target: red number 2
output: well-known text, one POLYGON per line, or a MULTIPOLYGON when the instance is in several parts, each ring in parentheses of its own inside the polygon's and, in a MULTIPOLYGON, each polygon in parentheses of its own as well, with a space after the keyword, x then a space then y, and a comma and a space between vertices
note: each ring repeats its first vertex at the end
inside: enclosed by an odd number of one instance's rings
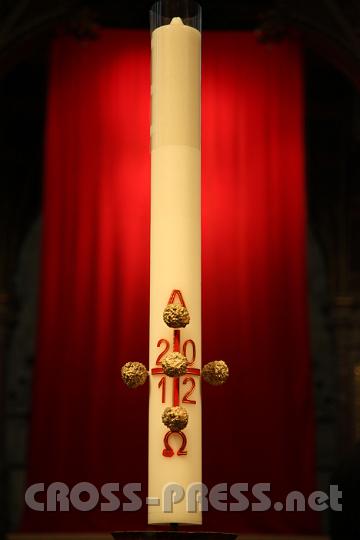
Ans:
POLYGON ((160 347, 163 343, 165 346, 165 347, 162 352, 158 355, 156 362, 156 365, 161 365, 161 361, 163 357, 163 355, 164 357, 169 350, 170 346, 170 345, 169 341, 163 338, 159 340, 157 344, 157 347, 160 347))
POLYGON ((196 385, 195 381, 193 377, 185 377, 183 381, 183 383, 184 385, 188 383, 189 382, 191 387, 190 388, 185 394, 182 400, 182 403, 192 404, 196 404, 196 401, 194 400, 189 399, 194 390, 196 385))

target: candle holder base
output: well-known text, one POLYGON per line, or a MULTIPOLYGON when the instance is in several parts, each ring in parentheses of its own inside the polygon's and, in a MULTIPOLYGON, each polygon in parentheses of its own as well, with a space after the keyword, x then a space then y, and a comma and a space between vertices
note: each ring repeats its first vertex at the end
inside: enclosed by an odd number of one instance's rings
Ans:
POLYGON ((208 532, 204 531, 173 531, 120 531, 112 533, 114 540, 236 540, 238 535, 234 533, 208 532))

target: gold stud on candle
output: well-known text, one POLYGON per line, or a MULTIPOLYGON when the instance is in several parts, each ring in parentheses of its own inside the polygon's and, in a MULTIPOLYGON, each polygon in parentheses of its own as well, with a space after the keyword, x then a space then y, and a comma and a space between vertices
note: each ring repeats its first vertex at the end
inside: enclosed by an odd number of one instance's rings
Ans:
POLYGON ((188 415, 187 411, 182 407, 178 406, 176 407, 167 407, 164 411, 162 417, 162 422, 173 432, 179 432, 183 430, 187 426, 188 420, 188 415))
POLYGON ((224 384, 227 380, 229 376, 229 369, 226 363, 221 360, 210 362, 203 366, 202 372, 202 376, 206 382, 212 385, 217 386, 224 384))
POLYGON ((148 375, 145 365, 139 362, 129 362, 124 364, 121 370, 121 375, 124 383, 130 388, 136 388, 142 385, 146 382, 148 375))
POLYGON ((186 307, 179 304, 172 303, 167 305, 164 311, 163 316, 164 321, 169 327, 174 328, 184 328, 190 321, 190 316, 188 311, 186 307))
POLYGON ((178 377, 185 374, 187 370, 187 360, 185 356, 178 352, 174 352, 167 355, 162 361, 162 367, 165 374, 170 377, 178 377))

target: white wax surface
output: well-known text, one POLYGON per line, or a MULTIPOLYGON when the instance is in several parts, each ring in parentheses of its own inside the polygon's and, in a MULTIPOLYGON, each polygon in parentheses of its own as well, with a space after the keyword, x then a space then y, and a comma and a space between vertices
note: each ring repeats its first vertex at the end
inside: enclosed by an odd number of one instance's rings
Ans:
MULTIPOLYGON (((190 314, 190 324, 181 331, 181 346, 189 338, 196 343, 196 362, 190 367, 201 368, 201 193, 200 108, 201 91, 200 74, 200 56, 201 36, 199 31, 184 25, 178 17, 170 23, 155 30, 152 35, 152 78, 151 227, 150 300, 150 326, 149 369, 156 367, 156 359, 165 346, 157 346, 160 339, 168 339, 172 352, 173 332, 163 321, 163 311, 173 290, 180 290, 190 314)), ((201 481, 201 409, 200 376, 187 375, 180 378, 180 405, 187 409, 189 416, 189 424, 183 431, 187 439, 187 455, 176 456, 181 441, 175 434, 170 439, 175 455, 171 458, 163 456, 164 436, 168 430, 163 424, 161 418, 164 408, 173 404, 173 379, 166 377, 166 403, 162 403, 162 387, 157 387, 163 375, 150 375, 149 432, 149 497, 158 497, 161 501, 164 485, 175 482, 186 490, 190 484, 201 481), (189 381, 184 385, 184 378, 191 376, 195 381, 195 387, 189 399, 196 400, 196 405, 181 402, 191 385, 189 381)), ((148 506, 148 524, 168 523, 201 524, 201 512, 188 513, 185 499, 180 503, 174 504, 173 513, 164 512, 162 506, 148 506)))

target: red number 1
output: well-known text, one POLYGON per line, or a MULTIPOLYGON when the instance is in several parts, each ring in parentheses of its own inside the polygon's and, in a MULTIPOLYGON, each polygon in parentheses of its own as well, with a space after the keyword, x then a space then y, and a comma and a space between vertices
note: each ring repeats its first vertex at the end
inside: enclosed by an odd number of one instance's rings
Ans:
POLYGON ((158 384, 158 388, 162 388, 162 403, 165 403, 166 401, 166 378, 165 376, 161 378, 158 384))

